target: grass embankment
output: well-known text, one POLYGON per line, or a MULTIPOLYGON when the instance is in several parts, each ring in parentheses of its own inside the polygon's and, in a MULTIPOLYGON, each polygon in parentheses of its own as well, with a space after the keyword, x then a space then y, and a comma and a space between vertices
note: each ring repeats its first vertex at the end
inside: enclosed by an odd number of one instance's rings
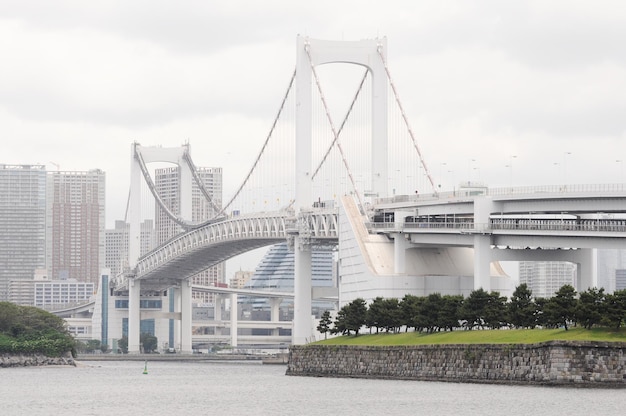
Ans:
POLYGON ((589 330, 582 328, 570 328, 569 330, 559 329, 522 329, 500 330, 462 330, 429 334, 414 332, 391 334, 392 333, 366 334, 336 337, 314 343, 320 345, 361 345, 384 346, 411 345, 456 344, 531 344, 557 340, 580 341, 626 342, 626 327, 618 330, 605 328, 596 328, 589 330))

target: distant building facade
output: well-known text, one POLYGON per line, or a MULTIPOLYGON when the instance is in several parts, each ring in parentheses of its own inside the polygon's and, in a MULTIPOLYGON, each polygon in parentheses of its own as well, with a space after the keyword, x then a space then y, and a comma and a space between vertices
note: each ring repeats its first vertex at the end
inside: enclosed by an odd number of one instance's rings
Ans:
MULTIPOLYGON (((123 221, 117 220, 113 229, 107 229, 105 232, 105 268, 110 270, 110 273, 115 276, 122 272, 128 265, 129 237, 129 232, 130 224, 123 221)), ((154 223, 151 219, 142 221, 140 228, 140 256, 154 248, 155 242, 155 236, 154 223)))
POLYGON ((552 297, 562 286, 567 284, 576 287, 576 265, 569 262, 545 261, 537 262, 523 261, 519 263, 519 284, 525 283, 532 292, 533 298, 538 298, 542 297, 547 298, 552 297))
MULTIPOLYGON (((533 293, 533 297, 551 297, 565 284, 571 285, 580 291, 576 284, 576 278, 577 268, 575 264, 567 262, 555 262, 544 261, 540 262, 519 262, 519 283, 526 283, 533 293)), ((626 289, 626 250, 614 249, 597 249, 596 253, 597 277, 597 287, 604 289, 605 293, 612 293, 617 290, 626 289)))
POLYGON ((77 171, 53 172, 48 175, 47 184, 47 239, 47 266, 51 280, 64 280, 73 279, 79 282, 98 284, 100 271, 104 267, 105 257, 105 173, 98 169, 81 172, 77 171))
POLYGON ((245 287, 245 286, 250 280, 255 273, 252 271, 245 271, 239 270, 234 273, 233 277, 231 277, 229 287, 236 289, 241 289, 245 287))
POLYGON ((606 293, 612 293, 617 290, 621 290, 626 289, 626 283, 624 275, 626 268, 626 250, 612 249, 597 249, 598 281, 598 286, 604 288, 606 293))
POLYGON ((23 280, 25 279, 10 280, 9 285, 9 301, 16 304, 27 306, 35 306, 35 298, 34 293, 35 281, 43 281, 48 280, 47 271, 46 269, 35 269, 34 279, 23 280))
POLYGON ((94 282, 79 282, 73 279, 67 280, 43 281, 34 280, 34 306, 46 309, 53 309, 64 306, 83 303, 88 301, 95 295, 96 285, 94 282))
POLYGON ((46 171, 44 165, 12 165, 0 164, 0 301, 8 301, 10 297, 9 292, 9 282, 23 280, 32 281, 36 270, 46 268, 46 171))
POLYGON ((626 290, 626 269, 616 269, 615 271, 616 281, 616 285, 615 290, 626 290))
MULTIPOLYGON (((218 214, 216 207, 220 210, 222 203, 222 168, 215 168, 199 167, 197 172, 205 189, 212 199, 213 204, 205 198, 198 185, 194 181, 192 185, 192 222, 199 222, 211 219, 218 214)), ((157 192, 166 206, 175 214, 180 214, 180 176, 178 167, 155 169, 155 185, 157 192)), ((183 231, 157 204, 155 216, 156 244, 161 244, 183 231)), ((208 286, 225 283, 225 265, 221 263, 195 275, 192 279, 193 284, 208 286)), ((194 291, 192 296, 195 303, 214 303, 214 294, 194 291)))
MULTIPOLYGON (((288 248, 287 242, 272 245, 260 262, 249 282, 244 287, 250 289, 294 293, 295 259, 294 252, 288 248)), ((336 273, 334 252, 325 250, 312 250, 311 271, 312 287, 324 287, 331 288, 337 286, 335 274, 336 273)), ((248 298, 240 296, 243 307, 248 307, 258 311, 263 310, 268 311, 270 307, 267 298, 248 298)), ((327 309, 333 309, 334 305, 328 302, 313 301, 313 313, 317 315, 327 309)), ((286 315, 291 315, 293 306, 293 299, 282 301, 281 307, 286 315)))

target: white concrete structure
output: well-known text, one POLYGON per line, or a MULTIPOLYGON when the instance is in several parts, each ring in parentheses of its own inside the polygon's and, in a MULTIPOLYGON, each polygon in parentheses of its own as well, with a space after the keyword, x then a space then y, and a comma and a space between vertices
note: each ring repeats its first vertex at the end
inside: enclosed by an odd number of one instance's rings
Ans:
MULTIPOLYGON (((387 139, 388 132, 387 123, 387 87, 388 83, 383 58, 386 54, 386 39, 380 39, 356 41, 327 41, 298 36, 297 40, 296 127, 296 209, 298 214, 309 210, 312 204, 312 92, 315 67, 323 64, 342 63, 350 63, 366 67, 372 74, 371 165, 371 174, 372 192, 381 197, 387 196, 388 176, 387 139)), ((300 227, 299 232, 295 239, 294 326, 292 341, 295 345, 308 343, 313 337, 310 329, 311 315, 311 256, 309 236, 305 227, 300 227)))

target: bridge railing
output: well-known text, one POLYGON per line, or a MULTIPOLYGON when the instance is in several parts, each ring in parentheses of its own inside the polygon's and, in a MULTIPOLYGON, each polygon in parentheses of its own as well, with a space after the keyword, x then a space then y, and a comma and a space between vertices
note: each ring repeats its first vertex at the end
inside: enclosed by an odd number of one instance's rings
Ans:
POLYGON ((375 199, 374 204, 387 204, 411 202, 425 202, 446 199, 473 198, 479 196, 535 195, 536 194, 569 194, 588 193, 609 194, 613 193, 622 194, 626 194, 626 183, 600 184, 579 184, 512 187, 488 188, 485 186, 472 186, 475 184, 469 183, 467 188, 462 187, 457 190, 443 192, 407 195, 398 195, 390 197, 380 198, 375 199))
POLYGON ((474 231, 497 230, 517 230, 528 231, 532 230, 551 231, 600 232, 626 232, 626 220, 531 220, 507 220, 495 219, 487 223, 477 223, 464 221, 434 222, 408 222, 404 223, 384 222, 372 222, 366 223, 366 228, 371 232, 384 232, 408 230, 462 230, 474 231))

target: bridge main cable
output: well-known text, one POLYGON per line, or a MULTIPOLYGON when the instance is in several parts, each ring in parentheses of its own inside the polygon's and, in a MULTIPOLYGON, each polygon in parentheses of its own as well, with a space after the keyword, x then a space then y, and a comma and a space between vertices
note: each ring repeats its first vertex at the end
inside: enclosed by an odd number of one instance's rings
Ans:
POLYGON ((276 116, 273 122, 272 126, 260 151, 257 157, 248 173, 245 178, 243 182, 233 196, 229 201, 215 217, 218 217, 224 214, 232 204, 243 189, 247 183, 259 162, 261 157, 262 156, 275 129, 279 119, 283 111, 286 102, 293 85, 296 75, 296 71, 295 68, 290 80, 289 85, 281 103, 280 107, 276 116))

